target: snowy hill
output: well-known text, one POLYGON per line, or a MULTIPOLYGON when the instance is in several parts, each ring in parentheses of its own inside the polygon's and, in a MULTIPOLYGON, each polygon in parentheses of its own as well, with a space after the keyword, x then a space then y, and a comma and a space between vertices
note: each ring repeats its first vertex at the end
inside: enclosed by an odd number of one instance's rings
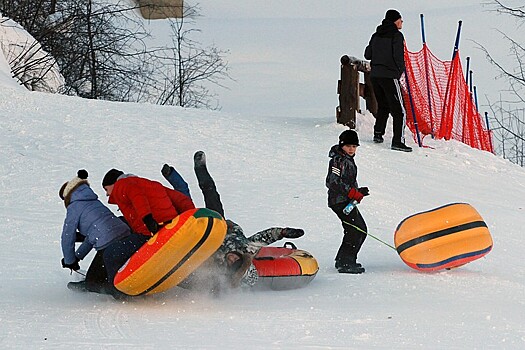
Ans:
MULTIPOLYGON (((405 265, 394 250, 368 237, 358 259, 367 268, 365 275, 339 275, 333 267, 333 259, 342 237, 340 223, 327 207, 325 183, 328 150, 344 127, 336 124, 333 117, 312 119, 335 101, 333 85, 337 78, 341 43, 349 44, 343 53, 360 52, 377 22, 377 13, 351 21, 352 16, 363 17, 351 7, 330 5, 333 9, 345 8, 339 21, 330 18, 322 27, 306 27, 302 18, 297 41, 285 20, 280 27, 265 19, 238 29, 239 21, 226 20, 234 30, 218 30, 211 20, 209 25, 228 47, 239 45, 231 62, 241 64, 236 74, 242 94, 231 93, 229 105, 240 104, 258 116, 243 113, 239 115, 152 105, 103 102, 27 91, 11 80, 5 57, 0 54, 0 234, 3 244, 0 260, 0 347, 7 349, 323 349, 461 349, 484 348, 519 349, 525 348, 525 277, 522 248, 525 219, 525 170, 493 155, 468 148, 457 142, 427 142, 432 148, 415 149, 411 154, 395 152, 371 142, 373 120, 370 115, 359 116, 358 130, 362 139, 356 158, 361 186, 369 186, 371 193, 360 206, 371 233, 392 245, 395 226, 408 215, 454 202, 470 202, 486 220, 494 240, 494 250, 484 258, 457 269, 435 273, 418 273, 405 265), (275 225, 303 227, 307 234, 293 243, 315 255, 321 268, 313 283, 302 289, 286 291, 239 290, 216 297, 175 288, 167 293, 120 303, 105 295, 73 293, 66 288, 67 282, 79 278, 60 267, 60 235, 65 211, 57 190, 81 168, 89 170, 91 186, 106 204, 101 182, 104 172, 113 167, 161 181, 160 168, 165 161, 173 165, 187 178, 197 206, 204 205, 191 167, 193 152, 204 149, 226 208, 226 215, 242 225, 247 234, 275 225), (303 61, 316 67, 306 70, 289 58, 309 48, 326 57, 303 61), (252 47, 254 30, 259 30, 264 54, 252 47), (284 74, 316 80, 299 81, 293 90, 284 74), (309 118, 290 118, 274 111, 287 110, 309 118), (262 114, 282 115, 278 118, 258 117, 262 114), (335 36, 330 46, 325 37, 335 36), (286 100, 279 88, 286 87, 286 100), (246 78, 257 73, 257 79, 246 78), (290 91, 298 91, 298 99, 290 91)), ((429 14, 429 29, 440 30, 443 42, 454 36, 455 9, 445 2, 438 3, 448 10, 429 14)), ((407 38, 418 39, 417 14, 429 10, 427 2, 405 11, 407 38)), ((1 33, 5 42, 21 33, 15 25, 1 33)), ((405 3, 393 1, 376 7, 397 6, 405 3)), ((80 265, 86 269, 92 254, 80 265)), ((481 18, 478 10, 468 18, 481 18)), ((264 9, 276 10, 263 1, 264 9)))
POLYGON ((324 183, 329 149, 344 128, 331 119, 272 119, 170 107, 83 100, 78 98, 23 91, 4 87, 0 89, 1 142, 0 183, 1 198, 0 229, 4 249, 0 256, 0 345, 4 348, 100 349, 119 348, 153 349, 164 348, 296 349, 373 348, 395 349, 486 348, 522 349, 525 345, 525 277, 522 229, 525 225, 525 170, 497 157, 454 142, 431 142, 432 148, 416 148, 412 154, 390 151, 387 144, 372 144, 372 116, 358 116, 361 145, 358 150, 359 184, 370 188, 371 194, 360 206, 371 233, 391 244, 397 223, 409 215, 453 202, 470 202, 486 220, 494 240, 494 250, 484 258, 454 270, 428 274, 415 271, 405 265, 394 250, 368 237, 358 258, 368 270, 362 275, 339 275, 333 267, 333 258, 342 237, 340 223, 327 207, 324 183), (192 169, 192 155, 197 150, 207 151, 210 170, 215 177, 228 216, 243 226, 247 234, 275 225, 303 227, 307 234, 295 242, 300 248, 310 251, 318 260, 321 268, 314 282, 302 289, 281 292, 253 290, 232 292, 216 298, 175 288, 167 293, 120 303, 105 295, 74 293, 66 288, 66 282, 78 278, 60 267, 60 234, 65 211, 57 190, 81 168, 89 170, 91 186, 106 204, 101 179, 107 170, 114 167, 160 181, 162 163, 171 163, 187 178, 197 205, 204 205, 192 169))

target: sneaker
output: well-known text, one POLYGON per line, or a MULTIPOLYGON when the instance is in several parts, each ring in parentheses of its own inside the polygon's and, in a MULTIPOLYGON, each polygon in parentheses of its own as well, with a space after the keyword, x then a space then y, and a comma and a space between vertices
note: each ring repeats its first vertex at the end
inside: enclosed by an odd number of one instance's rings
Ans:
POLYGON ((376 143, 383 143, 384 141, 384 140, 381 134, 376 134, 378 133, 374 134, 373 142, 376 143))
POLYGON ((66 285, 68 289, 80 292, 88 292, 85 281, 81 281, 77 282, 70 282, 66 285))
POLYGON ((341 273, 356 274, 360 274, 365 272, 365 269, 361 266, 362 265, 357 263, 355 264, 346 264, 338 268, 338 272, 341 273))
POLYGON ((403 143, 395 143, 391 145, 391 150, 403 151, 404 152, 412 152, 412 148, 407 146, 403 143))

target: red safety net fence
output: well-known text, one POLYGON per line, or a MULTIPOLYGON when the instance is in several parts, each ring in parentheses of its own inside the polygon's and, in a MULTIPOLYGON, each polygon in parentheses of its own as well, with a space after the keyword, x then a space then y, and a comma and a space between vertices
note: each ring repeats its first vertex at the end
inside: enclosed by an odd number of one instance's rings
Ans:
POLYGON ((404 98, 405 109, 407 114, 407 125, 413 133, 415 141, 421 140, 421 144, 424 137, 431 134, 435 139, 456 140, 475 148, 488 151, 493 153, 492 138, 491 131, 487 129, 477 109, 464 77, 458 50, 452 61, 443 61, 434 56, 425 43, 419 52, 409 52, 405 45, 405 59, 406 69, 405 76, 401 80, 404 98))

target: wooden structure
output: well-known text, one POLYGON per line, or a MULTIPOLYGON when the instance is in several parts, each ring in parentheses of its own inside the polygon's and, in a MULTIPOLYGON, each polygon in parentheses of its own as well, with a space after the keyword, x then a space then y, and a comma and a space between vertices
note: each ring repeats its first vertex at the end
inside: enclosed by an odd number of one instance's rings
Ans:
POLYGON ((140 8, 140 11, 143 18, 151 20, 157 19, 176 18, 183 18, 183 0, 134 0, 140 8))
POLYGON ((360 97, 364 98, 366 102, 366 108, 375 116, 377 109, 377 104, 370 80, 370 64, 366 61, 345 55, 340 58, 341 66, 341 73, 337 88, 337 92, 339 96, 339 105, 336 109, 336 119, 338 123, 348 126, 351 130, 356 128, 356 113, 361 113, 360 104, 360 97), (362 72, 364 76, 364 83, 360 83, 360 76, 359 72, 362 72))

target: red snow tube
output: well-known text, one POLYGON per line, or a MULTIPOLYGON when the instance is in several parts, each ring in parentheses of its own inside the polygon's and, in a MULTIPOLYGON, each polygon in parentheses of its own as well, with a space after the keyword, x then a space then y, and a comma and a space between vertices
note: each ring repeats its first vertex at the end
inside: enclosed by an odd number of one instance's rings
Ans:
POLYGON ((287 242, 284 247, 263 247, 253 259, 253 263, 257 270, 259 275, 259 279, 256 285, 276 290, 282 290, 300 288, 310 283, 315 277, 319 268, 316 259, 309 253, 303 250, 298 250, 293 243, 287 242))

